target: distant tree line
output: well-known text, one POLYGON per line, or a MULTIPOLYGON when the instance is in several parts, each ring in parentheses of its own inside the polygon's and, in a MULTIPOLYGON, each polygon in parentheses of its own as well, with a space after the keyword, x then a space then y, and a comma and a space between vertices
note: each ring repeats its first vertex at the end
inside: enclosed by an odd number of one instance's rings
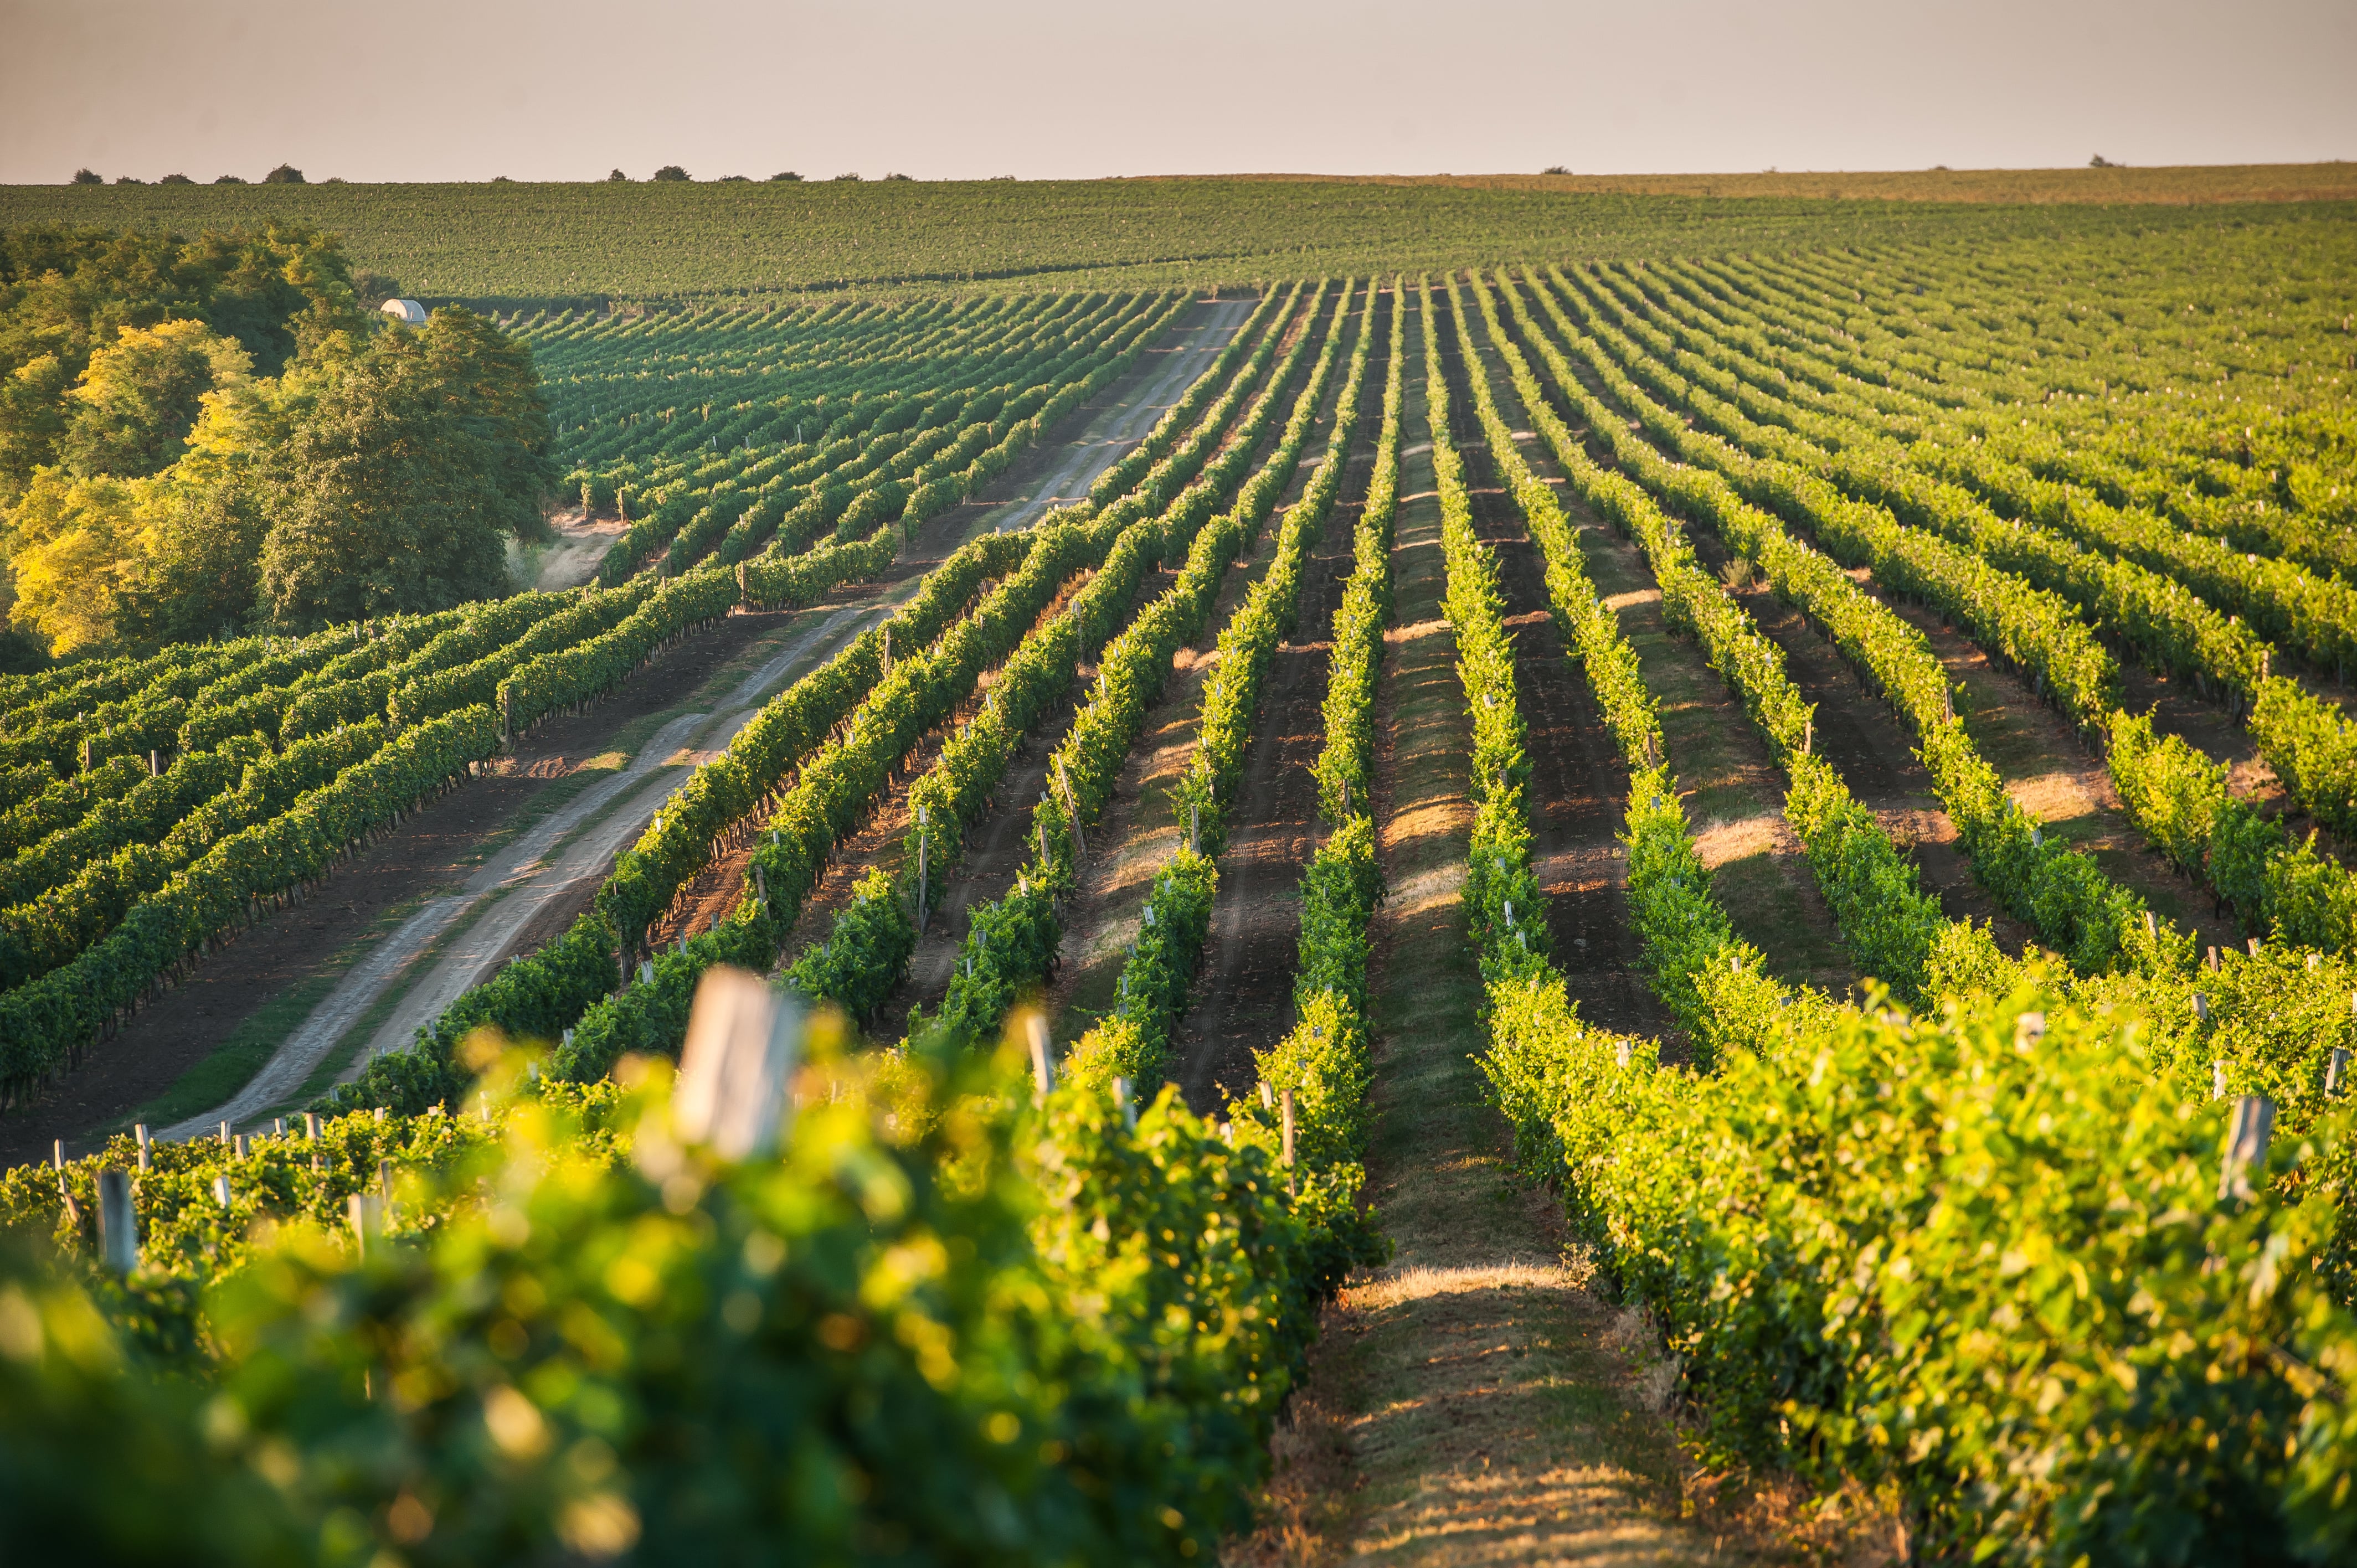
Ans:
MULTIPOLYGON (((262 183, 302 185, 308 183, 303 172, 289 164, 281 164, 263 177, 262 183)), ((103 177, 85 166, 75 172, 70 183, 76 185, 98 185, 105 183, 103 177)), ((184 174, 176 173, 160 177, 156 183, 162 185, 188 185, 197 183, 184 174)), ((248 183, 243 177, 233 174, 223 174, 211 182, 217 185, 242 185, 248 183)), ((144 185, 145 181, 131 175, 118 175, 113 182, 117 185, 144 185)), ((340 184, 346 183, 339 178, 330 178, 323 183, 340 184)))
MULTIPOLYGON (((309 184, 302 171, 284 163, 263 177, 262 184, 309 184)), ((672 164, 658 167, 648 178, 654 183, 691 182, 693 177, 681 165, 672 164)), ((100 185, 105 183, 103 177, 85 166, 75 173, 70 183, 78 185, 100 185)), ((768 177, 769 183, 802 183, 805 177, 790 169, 768 177)), ((163 177, 155 183, 165 185, 187 185, 196 183, 185 175, 175 174, 163 177)), ((242 177, 225 173, 211 182, 217 185, 242 185, 249 183, 242 177)), ((606 177, 606 183, 630 183, 631 177, 617 166, 606 177)), ((119 175, 113 182, 118 185, 142 185, 147 182, 129 175, 119 175)), ((731 175, 719 177, 717 183, 752 183, 749 176, 731 175)), ((836 181, 859 182, 863 177, 855 171, 831 177, 836 181)), ((886 181, 909 181, 913 177, 894 171, 880 177, 886 181)), ((490 183, 518 183, 507 176, 498 176, 490 183)), ((332 177, 321 183, 339 186, 346 181, 332 177)), ((1564 170, 1554 168, 1545 172, 1559 173, 1564 170)))

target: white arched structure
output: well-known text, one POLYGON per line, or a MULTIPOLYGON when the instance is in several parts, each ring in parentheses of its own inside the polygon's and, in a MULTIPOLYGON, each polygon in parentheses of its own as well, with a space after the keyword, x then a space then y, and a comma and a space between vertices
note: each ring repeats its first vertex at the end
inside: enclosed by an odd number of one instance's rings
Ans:
POLYGON ((380 307, 382 312, 409 326, 417 327, 425 325, 427 319, 427 312, 419 302, 408 299, 387 299, 380 307))

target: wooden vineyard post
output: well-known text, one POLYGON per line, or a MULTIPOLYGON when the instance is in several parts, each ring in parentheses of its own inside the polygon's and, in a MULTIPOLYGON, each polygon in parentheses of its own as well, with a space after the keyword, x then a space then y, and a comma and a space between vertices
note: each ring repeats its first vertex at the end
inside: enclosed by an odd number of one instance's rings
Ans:
POLYGON ((356 1256, 364 1262, 367 1257, 369 1231, 374 1227, 376 1199, 363 1194, 354 1193, 347 1199, 347 1218, 354 1236, 356 1256))
POLYGON ((2273 1101, 2265 1095, 2243 1095, 2235 1102, 2223 1157, 2218 1197, 2222 1202, 2231 1197, 2247 1201, 2255 1195, 2249 1175, 2264 1165, 2276 1112, 2273 1101))
POLYGON ((750 608, 748 588, 747 563, 740 560, 736 565, 736 575, 739 592, 738 607, 741 612, 748 612, 750 608))
POLYGON ((927 827, 929 814, 927 806, 920 805, 918 811, 919 838, 918 879, 916 908, 916 928, 920 936, 925 929, 928 902, 929 846, 930 835, 927 827))
POLYGON ((135 1221, 128 1176, 121 1170, 109 1167, 101 1171, 98 1180, 101 1253, 105 1267, 112 1273, 127 1275, 137 1267, 138 1252, 135 1221))
POLYGON ((1296 1137, 1295 1090, 1289 1087, 1283 1090, 1281 1098, 1281 1129, 1283 1163, 1287 1171, 1287 1188, 1289 1196, 1297 1196, 1297 1181, 1293 1173, 1296 1163, 1296 1137))
POLYGON ((1043 1101, 1052 1091, 1054 1085, 1054 1069, 1050 1055, 1048 1028, 1042 1015, 1033 1011, 1028 1017, 1028 1036, 1036 1091, 1039 1099, 1043 1101))
POLYGON ((147 1124, 140 1123, 134 1128, 137 1147, 137 1168, 144 1174, 151 1169, 150 1145, 151 1140, 147 1124))
POLYGON ((1057 778, 1063 793, 1075 846, 1076 860, 1085 860, 1086 854, 1076 793, 1072 788, 1065 764, 1060 759, 1057 765, 1057 778))
POLYGON ((506 683, 502 682, 498 692, 500 725, 500 742, 503 746, 510 744, 512 735, 511 723, 511 693, 506 683))

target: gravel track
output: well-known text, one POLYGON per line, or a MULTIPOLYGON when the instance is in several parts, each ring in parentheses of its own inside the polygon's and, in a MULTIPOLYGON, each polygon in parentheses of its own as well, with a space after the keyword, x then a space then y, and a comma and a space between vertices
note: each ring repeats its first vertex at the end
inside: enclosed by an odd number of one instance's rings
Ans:
POLYGON ((1200 303, 1171 335, 1188 340, 1169 349, 1151 350, 1142 367, 1109 391, 1110 403, 1090 405, 1103 410, 1076 437, 1051 454, 1047 471, 1035 480, 1017 480, 1018 487, 1028 491, 990 510, 982 525, 1000 532, 1028 527, 1054 507, 1085 500, 1094 480, 1144 437, 1218 355, 1258 304, 1256 295, 1200 303), (1131 385, 1141 374, 1146 378, 1143 385, 1131 385))

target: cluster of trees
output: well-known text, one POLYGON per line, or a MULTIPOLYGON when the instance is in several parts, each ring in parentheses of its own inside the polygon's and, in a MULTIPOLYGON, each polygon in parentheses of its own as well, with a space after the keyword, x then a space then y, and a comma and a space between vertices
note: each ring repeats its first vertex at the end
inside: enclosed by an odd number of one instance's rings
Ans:
MULTIPOLYGON (((307 184, 302 171, 287 164, 281 164, 263 177, 264 184, 307 184)), ((75 172, 70 183, 77 185, 99 185, 104 183, 103 177, 85 166, 75 172)), ((196 183, 184 174, 175 173, 161 177, 156 183, 163 185, 187 185, 196 183)), ((217 185, 242 185, 248 183, 242 177, 225 173, 211 182, 217 185)), ((116 185, 142 185, 147 183, 131 175, 120 175, 113 180, 116 185)), ((343 183, 340 179, 331 178, 324 182, 331 185, 343 183)))
POLYGON ((7 559, 7 614, 16 660, 148 646, 267 626, 298 630, 333 620, 434 608, 506 592, 506 541, 543 534, 542 500, 554 480, 549 415, 528 350, 467 309, 446 306, 414 331, 367 307, 392 291, 390 280, 354 274, 336 239, 307 229, 274 227, 176 237, 90 230, 29 229, 0 234, 0 546, 7 559))
MULTIPOLYGON (((682 166, 669 165, 657 169, 650 177, 654 182, 688 182, 693 178, 682 166)), ((769 183, 801 183, 804 177, 797 172, 789 170, 777 173, 768 177, 769 183)), ((607 178, 608 183, 628 182, 629 177, 620 168, 614 168, 607 178)), ((748 177, 734 175, 721 177, 718 183, 751 183, 748 177)), ((856 180, 859 177, 853 174, 835 177, 856 180)), ((892 175, 886 177, 898 179, 909 177, 902 175, 892 175)))

